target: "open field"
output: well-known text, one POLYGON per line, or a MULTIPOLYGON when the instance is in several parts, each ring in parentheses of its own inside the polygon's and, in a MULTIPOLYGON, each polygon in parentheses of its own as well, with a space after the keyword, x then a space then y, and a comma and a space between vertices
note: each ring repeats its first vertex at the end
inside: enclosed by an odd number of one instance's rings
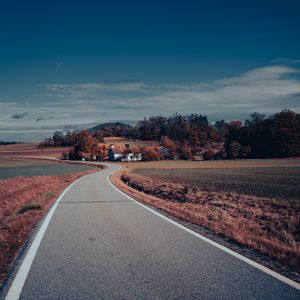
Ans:
POLYGON ((50 161, 40 160, 32 160, 17 158, 0 158, 0 180, 12 177, 19 176, 31 176, 54 175, 60 175, 92 170, 94 167, 78 164, 76 165, 74 164, 58 163, 50 161))
POLYGON ((300 274, 300 159, 271 159, 267 160, 206 161, 202 162, 167 161, 151 163, 131 163, 123 164, 123 170, 113 177, 113 182, 127 193, 141 201, 151 205, 179 218, 209 229, 239 244, 250 248, 279 261, 284 265, 288 266, 296 273, 300 274))
POLYGON ((221 192, 236 192, 234 193, 249 195, 290 200, 295 199, 300 201, 300 167, 253 167, 249 168, 216 168, 210 169, 206 168, 202 169, 182 169, 179 173, 178 169, 151 169, 137 170, 133 173, 140 175, 149 177, 155 180, 164 181, 192 185, 198 187, 200 190, 210 192, 216 191, 221 192))
POLYGON ((36 148, 38 147, 38 143, 21 143, 23 144, 4 145, 0 145, 0 157, 3 156, 34 156, 55 157, 61 157, 63 152, 67 152, 71 149, 67 147, 60 147, 40 148, 36 148))
POLYGON ((300 167, 300 158, 292 158, 290 159, 243 159, 227 160, 205 161, 184 161, 180 160, 176 161, 170 160, 157 161, 145 162, 126 162, 122 163, 122 166, 131 170, 138 169, 202 169, 228 168, 241 168, 264 167, 300 167))
POLYGON ((14 144, 4 145, 0 145, 0 151, 16 151, 27 150, 31 150, 37 148, 38 144, 37 142, 28 142, 26 143, 14 144))

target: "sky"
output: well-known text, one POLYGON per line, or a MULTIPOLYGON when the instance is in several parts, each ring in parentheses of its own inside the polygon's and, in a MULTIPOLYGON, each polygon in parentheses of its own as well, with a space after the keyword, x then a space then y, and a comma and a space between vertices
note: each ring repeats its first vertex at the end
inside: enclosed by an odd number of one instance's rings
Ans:
POLYGON ((79 129, 110 121, 134 122, 152 115, 171 115, 175 113, 194 113, 205 114, 212 123, 218 120, 246 119, 251 112, 259 112, 270 115, 286 108, 300 113, 300 0, 244 1, 219 0, 201 1, 184 0, 178 1, 161 0, 59 1, 5 1, 0 0, 0 140, 13 140, 22 141, 39 140, 52 135, 54 130, 79 129))

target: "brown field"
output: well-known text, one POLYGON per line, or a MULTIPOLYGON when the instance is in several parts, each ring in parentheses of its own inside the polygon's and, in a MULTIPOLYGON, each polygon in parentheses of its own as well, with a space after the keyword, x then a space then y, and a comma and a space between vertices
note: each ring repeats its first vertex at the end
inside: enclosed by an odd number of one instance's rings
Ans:
POLYGON ((61 157, 63 152, 67 152, 71 149, 67 147, 53 147, 41 149, 38 148, 38 143, 24 143, 22 144, 4 145, 0 145, 0 156, 29 156, 50 157, 54 157, 56 158, 61 157))
POLYGON ((35 142, 29 142, 25 143, 17 144, 4 145, 0 145, 0 151, 14 151, 27 150, 31 150, 37 148, 37 147, 39 143, 35 142))
POLYGON ((122 162, 122 167, 127 168, 131 170, 138 169, 194 169, 203 169, 226 168, 240 168, 263 167, 300 167, 300 158, 290 158, 286 159, 248 159, 238 160, 240 159, 232 160, 203 161, 184 161, 180 160, 176 161, 168 160, 161 161, 141 162, 122 162))
POLYGON ((21 170, 23 167, 23 173, 28 175, 8 178, 0 181, 0 284, 4 281, 10 266, 35 227, 47 212, 60 193, 71 183, 82 176, 99 170, 95 165, 93 168, 83 165, 77 166, 57 164, 51 162, 21 159, 8 159, 0 158, 0 175, 2 170, 21 170), (35 168, 43 163, 43 171, 47 170, 48 175, 42 176, 32 176, 41 170, 35 168), (64 170, 64 173, 74 172, 70 174, 61 174, 61 166, 64 170), (71 167, 77 167, 75 174, 75 170, 71 167), (55 167, 49 170, 49 166, 55 167))
POLYGON ((279 261, 288 266, 295 272, 300 273, 300 159, 271 159, 269 160, 247 160, 200 162, 168 161, 144 163, 124 163, 121 172, 113 177, 114 183, 126 192, 141 201, 151 205, 184 220, 207 228, 243 246, 248 247, 279 261))

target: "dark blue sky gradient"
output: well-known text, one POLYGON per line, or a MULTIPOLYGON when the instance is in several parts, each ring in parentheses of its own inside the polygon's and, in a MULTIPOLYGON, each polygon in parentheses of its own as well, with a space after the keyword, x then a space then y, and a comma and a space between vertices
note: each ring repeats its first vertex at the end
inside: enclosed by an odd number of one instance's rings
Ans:
POLYGON ((300 51, 300 5, 292 1, 140 1, 2 1, 0 9, 0 29, 2 33, 0 52, 1 82, 16 80, 34 82, 75 82, 105 80, 112 81, 137 79, 142 80, 175 82, 207 80, 230 76, 249 69, 267 64, 272 60, 280 58, 298 58, 300 51), (57 74, 55 67, 59 61, 64 61, 64 72, 57 74), (32 75, 28 79, 28 71, 32 75))

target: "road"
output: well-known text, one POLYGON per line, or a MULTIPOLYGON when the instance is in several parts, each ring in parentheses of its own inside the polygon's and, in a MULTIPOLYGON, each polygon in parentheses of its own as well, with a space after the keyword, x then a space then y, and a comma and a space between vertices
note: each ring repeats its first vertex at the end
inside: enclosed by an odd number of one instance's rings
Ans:
POLYGON ((17 298, 14 287, 21 288, 20 299, 300 299, 300 294, 298 290, 193 235, 159 216, 123 195, 108 182, 107 176, 119 167, 111 164, 108 169, 85 176, 78 181, 64 194, 55 210, 31 264, 23 287, 15 280, 6 298, 17 298))

